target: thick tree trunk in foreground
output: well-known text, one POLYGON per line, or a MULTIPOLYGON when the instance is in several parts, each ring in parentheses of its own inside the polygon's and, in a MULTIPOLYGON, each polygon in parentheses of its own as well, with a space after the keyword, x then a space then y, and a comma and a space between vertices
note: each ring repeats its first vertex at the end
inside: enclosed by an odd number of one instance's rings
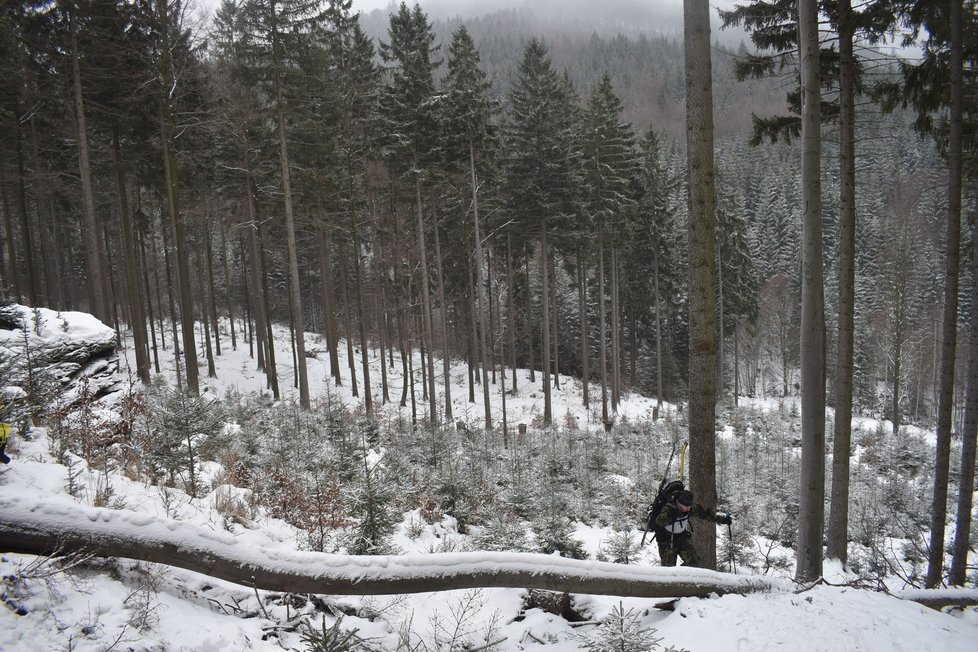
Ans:
MULTIPOLYGON (((687 0, 684 5, 686 86, 687 92, 687 142, 689 177, 689 267, 690 271, 689 402, 690 482, 699 503, 712 510, 716 501, 716 452, 715 429, 716 394, 716 344, 715 337, 717 292, 714 271, 716 262, 715 211, 715 180, 711 54, 710 47, 709 4, 706 0, 687 0)), ((702 567, 716 568, 716 536, 712 526, 694 529, 693 540, 700 554, 702 567)))
POLYGON ((928 564, 925 586, 931 588, 938 586, 943 578, 948 488, 954 394, 954 373, 956 350, 960 249, 960 226, 962 203, 963 153, 962 149, 964 93, 963 70, 963 3, 951 1, 951 97, 948 152, 948 219, 946 241, 946 277, 940 369, 940 385, 938 401, 933 499, 931 514, 931 531, 928 564))
POLYGON ((828 524, 827 557, 847 562, 848 517, 854 344, 854 271, 856 211, 855 204, 855 139, 853 25, 850 0, 839 2, 839 31, 840 71, 839 78, 840 114, 839 118, 840 146, 840 201, 838 263, 839 290, 837 362, 835 380, 835 412, 831 488, 831 504, 828 524))
MULTIPOLYGON (((968 327, 969 347, 969 358, 967 374, 965 417, 962 439, 960 471, 958 484, 959 488, 956 516, 956 522, 949 581, 951 585, 964 586, 966 581, 972 524, 973 492, 976 462, 976 446, 978 446, 978 324, 973 317, 968 327)), ((972 305, 978 305, 978 240, 975 240, 971 261, 972 295, 972 305)))
POLYGON ((755 576, 735 576, 701 569, 644 567, 568 559, 531 553, 446 553, 411 556, 352 556, 269 549, 243 544, 230 534, 127 511, 31 501, 7 496, 0 497, 0 550, 33 554, 80 551, 101 556, 122 557, 172 565, 250 587, 298 593, 364 595, 411 593, 482 587, 536 588, 556 591, 636 597, 706 597, 711 594, 742 593, 794 588, 790 582, 755 576))
POLYGON ((803 581, 816 579, 822 575, 825 483, 825 384, 824 361, 825 343, 820 182, 821 143, 818 8, 816 0, 800 0, 799 5, 799 21, 802 91, 801 160, 803 211, 802 291, 800 341, 802 445, 796 580, 803 581))

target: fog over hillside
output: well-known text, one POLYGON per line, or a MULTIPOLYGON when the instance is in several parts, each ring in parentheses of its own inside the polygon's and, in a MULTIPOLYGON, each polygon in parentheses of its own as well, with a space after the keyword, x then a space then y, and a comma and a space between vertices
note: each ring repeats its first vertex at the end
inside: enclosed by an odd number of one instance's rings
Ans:
MULTIPOLYGON (((504 10, 512 10, 532 17, 542 30, 554 29, 614 36, 618 34, 633 36, 643 33, 650 36, 658 35, 682 37, 682 0, 605 0, 599 3, 592 0, 422 0, 420 4, 432 19, 472 18, 504 10)), ((386 15, 399 4, 390 0, 354 0, 353 8, 367 14, 376 11, 386 15)), ((718 20, 714 14, 714 36, 722 42, 735 46, 744 38, 739 30, 719 31, 718 20)), ((732 0, 723 0, 712 5, 729 6, 733 4, 732 0)))

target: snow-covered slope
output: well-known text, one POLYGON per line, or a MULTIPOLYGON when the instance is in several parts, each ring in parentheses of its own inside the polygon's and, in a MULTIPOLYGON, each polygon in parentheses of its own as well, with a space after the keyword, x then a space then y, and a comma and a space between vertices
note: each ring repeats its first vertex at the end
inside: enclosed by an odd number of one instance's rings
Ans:
MULTIPOLYGON (((673 613, 653 608, 661 600, 575 594, 572 606, 592 624, 572 623, 535 607, 521 613, 527 591, 517 588, 473 589, 383 596, 295 595, 255 590, 182 569, 122 559, 67 559, 76 566, 66 572, 44 558, 3 552, 0 556, 0 590, 6 609, 0 609, 0 650, 256 650, 307 649, 301 638, 305 622, 316 628, 329 627, 342 615, 341 629, 356 632, 370 650, 457 650, 486 648, 499 651, 603 649, 586 644, 608 634, 597 622, 623 610, 633 629, 648 630, 639 637, 645 646, 626 649, 751 650, 971 651, 978 639, 978 616, 973 610, 951 616, 884 594, 843 586, 820 586, 797 594, 792 590, 679 601, 673 613)), ((101 513, 118 530, 185 524, 198 537, 268 552, 269 557, 316 564, 316 557, 299 552, 300 534, 285 522, 265 516, 245 522, 228 519, 227 501, 246 500, 239 489, 223 485, 196 499, 176 490, 136 482, 119 473, 106 476, 76 457, 69 457, 70 467, 55 462, 46 431, 37 428, 29 438, 17 436, 11 443, 13 463, 0 469, 0 508, 46 510, 66 524, 101 513), (92 508, 107 485, 112 487, 107 505, 119 511, 118 516, 92 508)), ((405 555, 400 564, 424 567, 432 550, 454 550, 466 537, 449 517, 430 525, 415 512, 406 512, 394 540, 405 555)), ((226 350, 218 360, 219 378, 203 381, 214 394, 229 388, 256 392, 264 383, 247 354, 246 345, 236 353, 226 350)), ((540 408, 539 388, 524 383, 519 397, 507 397, 510 423, 532 423, 540 408)), ((559 420, 566 415, 597 427, 595 416, 584 411, 572 380, 564 379, 554 413, 559 420)), ((592 524, 577 524, 575 532, 592 558, 609 531, 592 524)), ((478 426, 482 411, 467 404, 464 385, 454 386, 458 417, 478 426)), ((630 396, 621 410, 623 415, 648 416, 655 400, 630 396)), ((326 394, 327 363, 311 363, 316 379, 312 384, 320 398, 326 394)), ((657 561, 653 547, 647 545, 638 564, 651 567, 657 561)), ((347 384, 329 389, 333 397, 352 402, 347 384)), ((497 563, 507 555, 467 554, 485 564, 497 563)), ((850 579, 835 571, 826 579, 837 584, 850 579)), ((460 383, 466 377, 463 365, 452 368, 460 383)), ((280 359, 288 359, 288 340, 283 338, 280 359)), ((281 379, 290 379, 290 368, 280 366, 281 379)))

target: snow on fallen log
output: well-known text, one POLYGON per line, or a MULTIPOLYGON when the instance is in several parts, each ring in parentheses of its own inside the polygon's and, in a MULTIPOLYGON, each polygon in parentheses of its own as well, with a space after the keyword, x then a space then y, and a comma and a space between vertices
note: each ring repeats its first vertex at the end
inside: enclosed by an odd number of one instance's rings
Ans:
POLYGON ((962 607, 978 605, 978 589, 952 588, 943 588, 939 589, 906 589, 894 592, 893 595, 902 599, 913 601, 930 608, 940 610, 949 606, 958 606, 962 607))
POLYGON ((229 533, 135 512, 5 496, 0 498, 0 547, 2 551, 41 554, 82 550, 99 556, 120 557, 172 565, 250 587, 286 592, 361 595, 412 593, 482 587, 510 587, 634 597, 693 597, 772 590, 791 590, 791 582, 766 577, 730 575, 702 569, 644 567, 569 559, 541 554, 480 552, 382 556, 351 556, 261 547, 242 543, 229 533))

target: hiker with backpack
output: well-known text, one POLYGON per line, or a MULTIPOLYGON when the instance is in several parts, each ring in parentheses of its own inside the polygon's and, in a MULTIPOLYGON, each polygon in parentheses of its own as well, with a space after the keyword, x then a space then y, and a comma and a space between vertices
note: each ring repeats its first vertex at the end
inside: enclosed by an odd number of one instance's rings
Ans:
POLYGON ((699 555, 692 543, 692 525, 689 518, 693 516, 721 524, 731 525, 732 517, 728 514, 719 514, 695 502, 693 493, 682 486, 681 482, 676 481, 671 492, 660 492, 665 494, 660 501, 657 496, 658 510, 650 509, 650 526, 654 528, 654 537, 657 541, 662 565, 668 567, 675 566, 680 557, 684 566, 699 566, 699 555))

